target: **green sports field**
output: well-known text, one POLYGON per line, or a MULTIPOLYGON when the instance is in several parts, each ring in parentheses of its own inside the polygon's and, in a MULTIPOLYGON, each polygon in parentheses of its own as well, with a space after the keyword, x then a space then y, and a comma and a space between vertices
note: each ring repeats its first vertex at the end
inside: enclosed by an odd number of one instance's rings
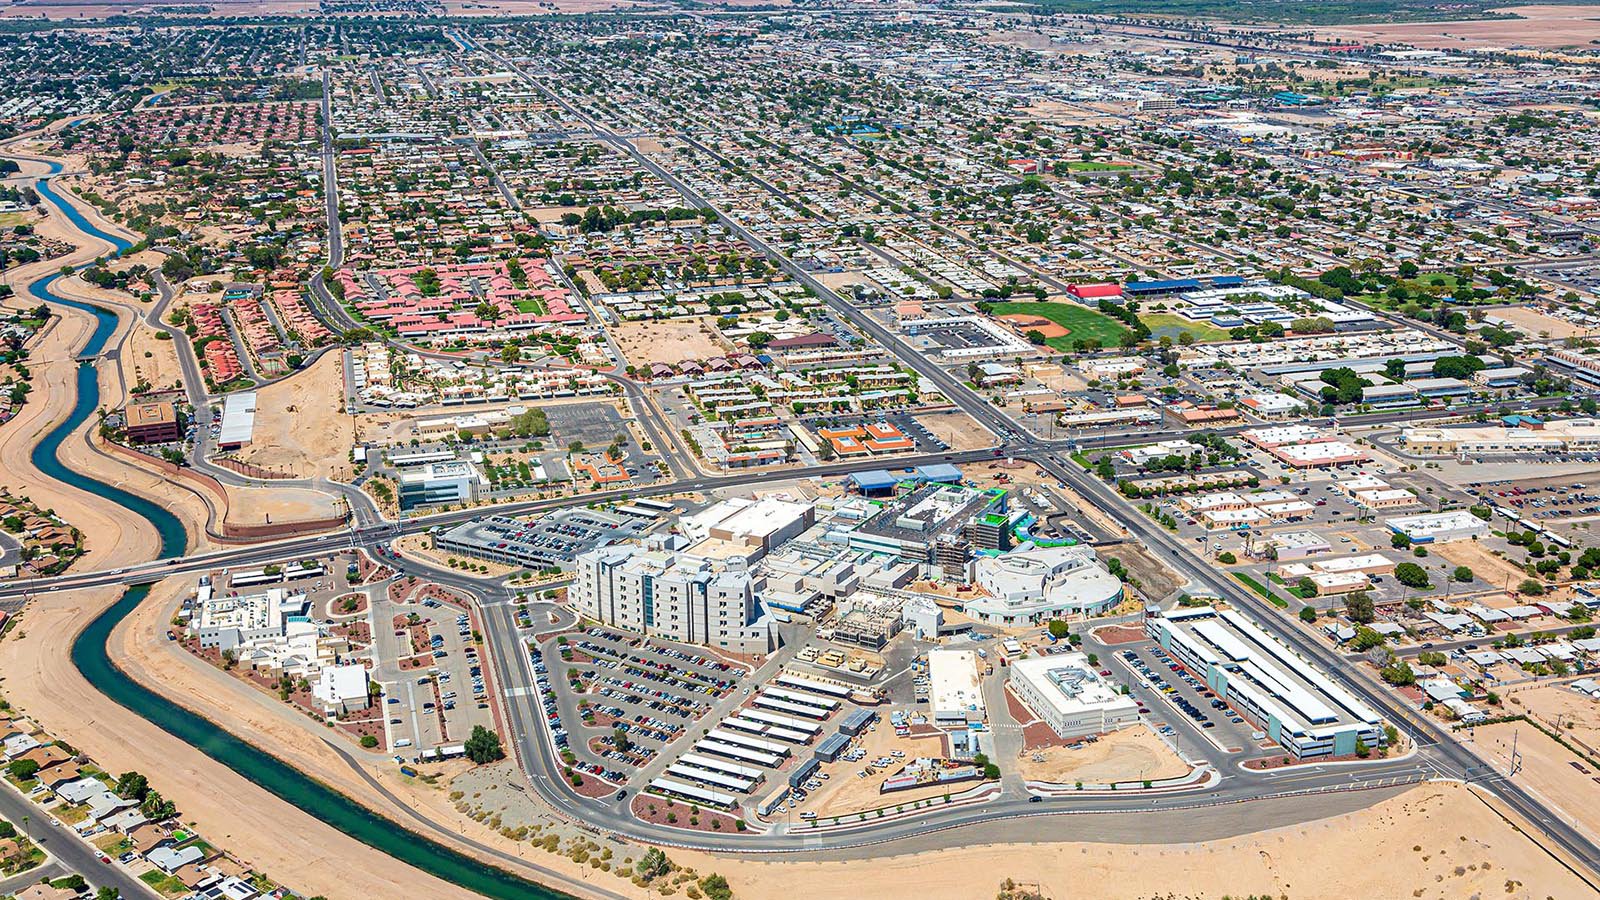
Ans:
POLYGON ((1097 339, 1106 347, 1116 347, 1126 329, 1121 323, 1092 309, 1069 302, 1056 302, 1014 301, 993 304, 990 313, 995 316, 1016 315, 1031 315, 1043 317, 1067 329, 1069 333, 1065 336, 1048 338, 1045 344, 1056 350, 1071 350, 1075 341, 1097 339))

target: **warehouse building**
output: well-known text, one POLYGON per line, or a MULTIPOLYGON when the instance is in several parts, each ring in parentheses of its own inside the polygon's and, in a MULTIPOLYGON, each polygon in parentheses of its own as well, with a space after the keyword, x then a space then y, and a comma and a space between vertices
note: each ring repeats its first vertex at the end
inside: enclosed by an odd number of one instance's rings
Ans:
POLYGON ((1062 739, 1107 733, 1139 722, 1138 703, 1101 679, 1082 652, 1043 657, 1017 660, 1011 664, 1008 682, 1013 692, 1062 739))
POLYGON ((1207 607, 1176 610, 1147 618, 1147 632, 1184 667, 1201 678, 1228 705, 1265 730, 1269 737, 1298 759, 1347 756, 1356 753, 1358 742, 1375 748, 1385 740, 1378 713, 1236 610, 1207 607))

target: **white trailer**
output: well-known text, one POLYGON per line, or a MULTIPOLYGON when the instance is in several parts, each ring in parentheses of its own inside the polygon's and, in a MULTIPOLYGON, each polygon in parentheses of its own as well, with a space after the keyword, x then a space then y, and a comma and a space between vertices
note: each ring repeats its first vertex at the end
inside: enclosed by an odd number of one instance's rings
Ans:
POLYGON ((781 763, 781 758, 775 754, 714 740, 704 739, 695 745, 696 750, 728 757, 770 768, 775 768, 781 763))
POLYGON ((722 792, 704 788, 667 778, 656 778, 651 781, 650 788, 660 793, 693 801, 706 803, 725 808, 731 808, 739 802, 735 796, 722 792))
POLYGON ((691 781, 703 783, 715 788, 719 788, 739 793, 747 793, 754 782, 734 776, 675 763, 667 767, 667 773, 691 781))
POLYGON ((814 736, 821 731, 821 726, 814 722, 762 710, 746 709, 740 711, 739 715, 744 718, 801 732, 814 736))

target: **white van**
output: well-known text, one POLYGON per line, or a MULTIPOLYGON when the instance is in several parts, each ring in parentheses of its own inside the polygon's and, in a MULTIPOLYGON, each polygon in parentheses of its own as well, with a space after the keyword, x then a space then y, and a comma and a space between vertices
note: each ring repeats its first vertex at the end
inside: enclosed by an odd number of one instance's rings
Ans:
POLYGON ((393 746, 397 748, 409 747, 413 743, 411 739, 407 738, 403 738, 396 741, 393 746))

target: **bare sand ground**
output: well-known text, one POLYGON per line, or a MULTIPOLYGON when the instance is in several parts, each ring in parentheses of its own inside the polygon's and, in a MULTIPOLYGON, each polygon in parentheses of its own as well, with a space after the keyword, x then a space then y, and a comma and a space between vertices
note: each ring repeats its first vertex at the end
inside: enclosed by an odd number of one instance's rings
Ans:
POLYGON ((254 438, 251 444, 235 455, 241 460, 277 471, 288 471, 299 477, 316 477, 349 480, 353 469, 348 457, 356 435, 353 419, 344 413, 342 353, 330 351, 309 368, 259 390, 254 438))
POLYGON ((1510 712, 1524 711, 1550 728, 1559 729, 1564 738, 1588 750, 1593 755, 1600 756, 1600 702, 1572 691, 1564 684, 1545 683, 1540 685, 1518 686, 1503 693, 1510 712))
POLYGON ((1464 49, 1478 47, 1525 47, 1547 49, 1583 46, 1600 38, 1600 15, 1593 6, 1530 5, 1508 7, 1496 11, 1514 13, 1522 18, 1515 19, 1352 25, 1318 29, 1319 35, 1340 40, 1378 43, 1403 42, 1422 48, 1437 49, 1464 49))
POLYGON ((1458 900, 1465 897, 1554 898, 1593 896, 1593 891, 1462 786, 1441 784, 1421 787, 1365 810, 1233 839, 1191 844, 1134 845, 1087 843, 976 845, 953 850, 831 863, 794 864, 716 861, 711 867, 725 875, 741 900, 777 900, 802 896, 810 900, 853 900, 860 897, 915 897, 919 900, 967 900, 993 896, 1004 878, 1040 884, 1045 896, 1138 898, 1175 895, 1211 898, 1252 893, 1303 900, 1337 900, 1357 896, 1458 900))
POLYGON ((156 335, 162 333, 140 321, 132 329, 122 355, 122 360, 130 388, 142 380, 156 391, 182 388, 182 372, 178 357, 178 349, 173 341, 157 339, 156 335))
POLYGON ((1184 776, 1191 770, 1159 738, 1142 725, 1103 735, 1095 743, 1083 745, 1079 748, 1051 747, 1025 752, 1016 759, 1016 770, 1024 779, 1055 783, 1068 783, 1079 780, 1099 784, 1122 781, 1159 780, 1184 776))
POLYGON ((716 331, 713 318, 708 317, 687 317, 669 320, 626 322, 608 328, 626 362, 641 367, 655 362, 675 364, 690 360, 700 360, 728 355, 730 347, 724 343, 716 331))
POLYGON ((1471 569, 1478 578, 1492 585, 1520 584, 1527 576, 1525 571, 1503 558, 1496 556, 1478 541, 1452 541, 1434 545, 1431 551, 1456 566, 1464 565, 1471 569))
MULTIPOLYGON (((1496 317, 1506 319, 1519 329, 1536 336, 1547 334, 1550 338, 1561 340, 1570 337, 1588 337, 1600 333, 1600 329, 1586 328, 1569 321, 1545 314, 1537 310, 1525 307, 1515 307, 1494 310, 1492 314, 1496 317)), ((1600 10, 1595 10, 1596 14, 1600 16, 1600 10)))
POLYGON ((1532 791, 1563 818, 1580 828, 1593 840, 1600 835, 1600 806, 1592 801, 1600 787, 1594 780, 1600 772, 1533 726, 1518 721, 1471 728, 1471 740, 1478 751, 1502 773, 1510 770, 1514 745, 1521 768, 1516 778, 1526 790, 1532 791))
POLYGON ((994 446, 997 440, 992 433, 963 412, 952 410, 943 412, 918 414, 914 418, 936 437, 943 439, 956 451, 979 449, 994 446))

